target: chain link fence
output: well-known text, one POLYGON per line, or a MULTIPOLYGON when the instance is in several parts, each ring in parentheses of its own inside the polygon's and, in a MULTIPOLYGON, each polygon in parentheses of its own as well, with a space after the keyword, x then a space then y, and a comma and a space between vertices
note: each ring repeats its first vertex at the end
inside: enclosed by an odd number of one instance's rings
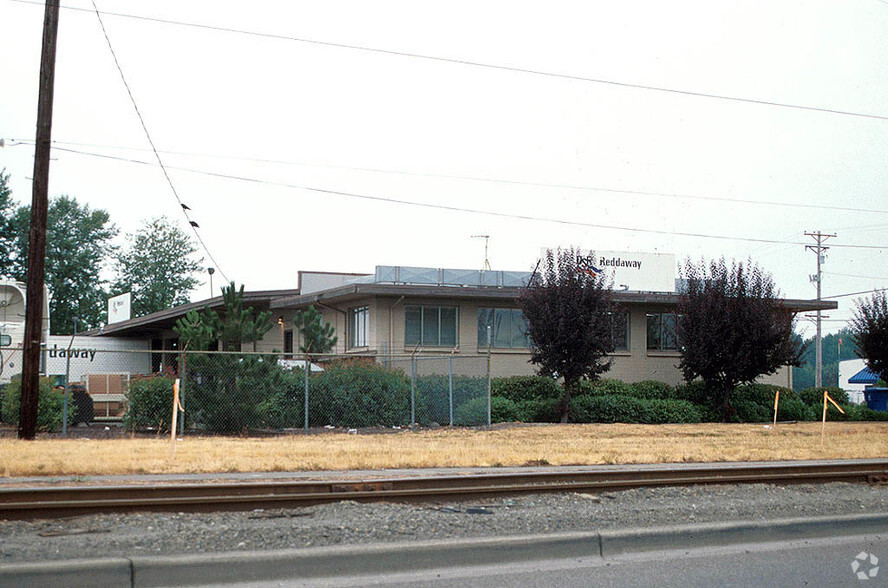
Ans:
MULTIPOLYGON (((55 349, 44 351, 40 411, 58 415, 42 420, 44 430, 56 430, 81 423, 119 422, 136 431, 169 431, 172 422, 173 384, 178 379, 181 411, 177 418, 179 433, 243 434, 318 429, 397 428, 416 427, 490 425, 490 382, 489 359, 486 355, 338 356, 299 357, 291 354, 74 349, 55 349), (67 404, 68 420, 61 419, 67 404)), ((0 420, 13 426, 17 423, 20 392, 20 350, 4 350, 5 371, 0 373, 0 420)))

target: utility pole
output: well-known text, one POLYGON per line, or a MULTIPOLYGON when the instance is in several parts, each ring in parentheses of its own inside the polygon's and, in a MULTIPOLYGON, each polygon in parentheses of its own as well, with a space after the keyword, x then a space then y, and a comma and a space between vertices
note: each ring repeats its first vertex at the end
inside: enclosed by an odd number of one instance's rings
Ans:
MULTIPOLYGON (((817 259, 817 273, 810 278, 816 285, 817 302, 820 302, 822 293, 821 287, 822 283, 822 276, 821 267, 825 259, 824 251, 830 249, 822 244, 828 239, 836 237, 836 234, 825 234, 818 232, 805 232, 805 235, 812 237, 815 241, 815 245, 806 245, 806 249, 815 252, 817 259)), ((815 387, 822 387, 822 314, 819 308, 816 311, 815 365, 815 387)))
POLYGON ((18 436, 22 439, 34 440, 36 434, 39 381, 39 370, 43 321, 45 257, 48 204, 48 191, 55 61, 59 12, 59 0, 46 0, 40 73, 34 169, 33 178, 26 293, 26 320, 23 350, 21 400, 18 436))

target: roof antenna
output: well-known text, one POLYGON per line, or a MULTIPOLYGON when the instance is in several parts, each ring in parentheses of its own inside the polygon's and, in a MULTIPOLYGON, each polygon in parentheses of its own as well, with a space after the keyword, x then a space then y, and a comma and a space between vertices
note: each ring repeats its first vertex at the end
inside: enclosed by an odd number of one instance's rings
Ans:
POLYGON ((488 244, 490 236, 488 235, 472 235, 471 238, 482 238, 485 240, 484 257, 484 263, 481 271, 490 271, 491 267, 488 258, 488 244))

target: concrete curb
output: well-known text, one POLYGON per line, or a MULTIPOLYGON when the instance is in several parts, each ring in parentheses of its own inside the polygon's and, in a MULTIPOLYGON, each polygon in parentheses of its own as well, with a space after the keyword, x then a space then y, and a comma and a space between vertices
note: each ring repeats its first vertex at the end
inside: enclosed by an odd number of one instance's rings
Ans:
POLYGON ((627 554, 666 550, 691 549, 747 543, 799 540, 823 537, 887 533, 888 513, 879 514, 712 524, 519 537, 504 537, 444 541, 358 545, 270 551, 214 553, 197 555, 88 559, 0 566, 0 586, 186 586, 271 581, 298 578, 305 580, 340 576, 372 574, 381 570, 393 573, 453 566, 483 565, 581 557, 612 557, 627 554))

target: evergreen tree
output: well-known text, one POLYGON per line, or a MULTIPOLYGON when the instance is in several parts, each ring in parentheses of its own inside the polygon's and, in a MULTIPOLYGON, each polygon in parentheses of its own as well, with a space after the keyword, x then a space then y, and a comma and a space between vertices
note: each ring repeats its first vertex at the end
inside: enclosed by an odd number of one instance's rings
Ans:
POLYGON ((173 329, 183 340, 183 344, 189 344, 191 349, 206 349, 213 341, 221 341, 223 351, 240 351, 242 344, 258 341, 272 328, 271 315, 270 311, 257 312, 251 307, 244 307, 243 299, 244 285, 237 289, 233 281, 230 285, 222 287, 223 307, 221 314, 207 307, 202 312, 190 311, 183 317, 178 319, 173 329))
POLYGON ((338 339, 334 334, 334 327, 328 322, 324 324, 322 313, 310 305, 306 310, 297 310, 294 317, 294 324, 301 335, 303 343, 298 350, 306 354, 321 354, 328 353, 333 350, 338 339))

